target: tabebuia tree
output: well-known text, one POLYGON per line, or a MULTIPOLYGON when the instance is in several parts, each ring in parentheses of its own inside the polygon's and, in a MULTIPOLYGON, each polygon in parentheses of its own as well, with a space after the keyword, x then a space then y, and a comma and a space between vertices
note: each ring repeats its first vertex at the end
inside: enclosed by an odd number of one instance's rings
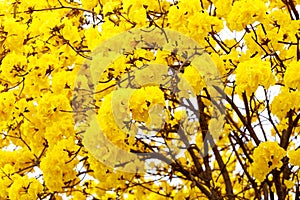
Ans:
POLYGON ((179 199, 271 199, 300 199, 299 171, 300 161, 300 143, 298 135, 300 130, 300 41, 299 0, 181 0, 177 1, 155 0, 144 1, 130 0, 1 0, 0 8, 0 199, 179 199))

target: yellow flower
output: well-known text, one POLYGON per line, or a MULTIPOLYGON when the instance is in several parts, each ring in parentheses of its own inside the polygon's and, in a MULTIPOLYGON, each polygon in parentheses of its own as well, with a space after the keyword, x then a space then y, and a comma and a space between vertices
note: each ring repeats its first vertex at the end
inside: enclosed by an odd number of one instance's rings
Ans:
POLYGON ((231 30, 239 31, 243 30, 246 26, 255 22, 263 19, 265 11, 266 11, 266 6, 264 2, 260 0, 249 1, 247 0, 242 0, 238 1, 234 1, 231 11, 227 18, 228 26, 231 30))
POLYGON ((298 91, 289 90, 287 87, 282 87, 281 90, 280 94, 276 96, 271 104, 271 109, 273 114, 274 114, 282 120, 286 117, 287 113, 290 109, 294 109, 298 110, 300 107, 299 103, 298 103, 300 100, 300 95, 298 91))
POLYGON ((254 151, 253 156, 253 158, 252 171, 254 176, 258 181, 262 182, 266 178, 267 174, 271 172, 274 168, 279 168, 283 165, 282 164, 281 160, 286 154, 285 150, 279 146, 277 142, 274 142, 269 141, 261 143, 260 144, 254 151))
POLYGON ((95 7, 96 7, 99 1, 97 0, 81 0, 82 6, 84 9, 91 10, 95 7))
POLYGON ((250 95, 256 91, 259 85, 263 86, 267 88, 270 86, 275 83, 274 75, 272 73, 271 68, 268 62, 264 61, 257 57, 258 58, 253 58, 249 60, 247 60, 239 64, 236 71, 236 78, 237 92, 240 94, 245 91, 248 96, 250 95))
POLYGON ((17 174, 18 175, 14 175, 14 177, 13 184, 9 187, 8 192, 9 199, 14 200, 20 200, 18 199, 27 200, 35 199, 39 196, 37 195, 43 191, 43 187, 42 185, 37 179, 33 178, 28 178, 28 176, 21 176, 17 174))
POLYGON ((164 94, 159 88, 160 87, 152 86, 147 86, 149 87, 144 87, 134 92, 130 99, 130 107, 132 114, 133 119, 138 120, 136 121, 146 122, 146 124, 149 119, 149 111, 150 107, 156 104, 158 104, 165 105, 164 94))
POLYGON ((284 78, 284 82, 286 86, 292 88, 300 90, 300 72, 299 68, 300 62, 295 60, 288 65, 288 66, 285 73, 284 78))
POLYGON ((298 150, 291 150, 288 152, 288 156, 290 160, 290 163, 293 165, 300 166, 300 149, 296 149, 298 150))
POLYGON ((183 78, 179 83, 179 90, 183 93, 189 92, 191 96, 199 95, 203 87, 205 87, 205 83, 200 72, 195 68, 191 66, 189 66, 184 69, 184 72, 182 76, 183 78), (185 91, 188 90, 191 89, 194 91, 185 91), (187 84, 189 85, 186 85, 187 84))
POLYGON ((78 163, 78 158, 71 160, 72 157, 69 154, 69 152, 75 152, 76 150, 75 145, 74 138, 70 137, 70 138, 61 140, 54 146, 49 147, 48 152, 47 150, 46 156, 41 159, 40 169, 43 171, 43 175, 45 183, 50 192, 61 191, 65 183, 72 180, 78 181, 76 174, 75 168, 78 163))
POLYGON ((13 109, 16 97, 15 96, 13 93, 14 92, 8 91, 10 92, 4 92, 0 93, 0 121, 5 121, 9 119, 9 117, 12 113, 12 109, 13 109))

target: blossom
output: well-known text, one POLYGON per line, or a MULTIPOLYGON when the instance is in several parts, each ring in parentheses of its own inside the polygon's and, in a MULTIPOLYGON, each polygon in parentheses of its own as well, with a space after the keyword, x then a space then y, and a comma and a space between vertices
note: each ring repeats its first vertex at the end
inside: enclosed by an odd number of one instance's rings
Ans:
POLYGON ((253 154, 253 158, 252 171, 254 176, 258 181, 262 182, 266 178, 267 174, 271 172, 272 170, 276 168, 280 168, 282 166, 282 162, 281 160, 286 154, 285 150, 279 146, 277 142, 267 141, 268 142, 263 142, 254 150, 253 154))

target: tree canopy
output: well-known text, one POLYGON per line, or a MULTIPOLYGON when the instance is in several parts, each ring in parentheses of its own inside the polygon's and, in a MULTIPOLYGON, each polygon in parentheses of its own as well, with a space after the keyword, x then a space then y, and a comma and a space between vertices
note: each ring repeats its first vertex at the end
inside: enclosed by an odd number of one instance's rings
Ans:
POLYGON ((177 1, 155 0, 144 1, 132 0, 2 0, 0 6, 0 199, 75 199, 230 199, 300 199, 300 186, 299 177, 300 155, 298 134, 300 130, 300 39, 299 0, 181 0, 177 1))

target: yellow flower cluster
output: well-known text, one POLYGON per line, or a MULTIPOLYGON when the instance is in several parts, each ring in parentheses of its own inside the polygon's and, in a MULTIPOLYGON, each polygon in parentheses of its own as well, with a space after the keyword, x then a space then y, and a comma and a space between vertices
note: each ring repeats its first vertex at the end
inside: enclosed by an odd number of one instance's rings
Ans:
POLYGON ((131 109, 133 119, 137 120, 138 121, 142 121, 147 122, 149 119, 149 111, 150 107, 156 104, 159 104, 163 106, 165 105, 164 93, 156 86, 150 86, 146 87, 142 87, 142 88, 135 91, 132 95, 130 99, 130 111, 131 109))
POLYGON ((291 90, 285 87, 283 88, 281 88, 280 94, 275 97, 271 104, 271 108, 272 112, 273 113, 282 120, 286 117, 287 113, 292 109, 294 109, 298 110, 300 107, 299 103, 298 103, 300 100, 300 96, 299 92, 291 90))
MULTIPOLYGON (((201 90, 205 87, 205 83, 199 71, 195 68, 191 66, 189 66, 184 69, 184 73, 182 76, 182 78, 179 83, 179 90, 183 93, 189 92, 192 96, 199 95, 201 90), (188 91, 186 90, 190 89, 193 91, 188 91)), ((187 95, 182 95, 188 97, 190 97, 187 95)))
MULTIPOLYGON (((1 101, 0 106, 0 123, 5 121, 11 115, 14 104, 16 98, 14 94, 11 92, 2 92, 1 94, 0 92, 0 97, 1 101)), ((1 87, 0 89, 1 91, 1 87)), ((3 90, 3 87, 2 88, 3 90)))
POLYGON ((34 155, 27 149, 20 149, 15 151, 4 150, 0 150, 0 154, 1 158, 0 165, 1 170, 0 175, 0 186, 1 184, 0 193, 0 198, 3 199, 7 198, 8 195, 10 199, 19 199, 21 195, 25 199, 29 199, 36 198, 37 194, 42 191, 42 186, 40 182, 33 178, 29 178, 25 173, 33 170, 28 166, 32 165, 32 160, 34 160, 34 155), (16 171, 22 169, 26 170, 21 170, 22 174, 13 173, 16 171))
POLYGON ((284 78, 284 82, 287 87, 300 90, 300 72, 299 67, 300 65, 300 61, 292 61, 288 66, 286 71, 285 74, 284 78))
POLYGON ((271 85, 275 83, 275 80, 268 62, 267 61, 263 61, 259 58, 254 58, 247 60, 239 64, 236 70, 236 76, 237 92, 240 94, 244 92, 245 91, 248 96, 249 96, 257 90, 258 86, 264 86, 266 89, 271 85))
POLYGON ((279 146, 277 142, 276 142, 266 141, 268 142, 263 142, 254 150, 253 155, 253 159, 252 172, 254 177, 260 182, 262 182, 271 171, 276 168, 280 168, 282 166, 282 162, 281 160, 286 154, 285 150, 279 146))
MULTIPOLYGON (((291 133, 288 155, 290 165, 300 166, 299 150, 295 150, 294 138, 300 131, 298 118, 300 106, 299 31, 298 9, 300 1, 260 0, 180 0, 176 1, 160 0, 141 1, 137 0, 38 0, 0 0, 0 187, 0 199, 60 199, 64 196, 75 199, 95 198, 100 199, 148 199, 207 199, 203 191, 208 190, 210 194, 216 193, 226 199, 225 180, 217 156, 208 155, 208 163, 201 163, 205 159, 199 158, 199 165, 195 167, 197 160, 188 151, 170 166, 151 164, 151 168, 158 169, 150 177, 119 172, 98 161, 99 155, 92 154, 86 144, 90 144, 97 149, 99 145, 98 137, 102 130, 107 139, 122 150, 131 151, 152 151, 143 146, 136 134, 142 130, 145 135, 155 127, 164 126, 155 136, 177 154, 181 153, 182 138, 176 131, 180 124, 187 134, 188 142, 195 142, 193 151, 199 153, 204 143, 203 132, 199 126, 208 126, 214 138, 221 138, 215 143, 222 159, 230 157, 225 166, 229 174, 237 198, 250 199, 259 194, 244 177, 235 174, 238 153, 248 153, 254 163, 241 156, 246 169, 250 166, 257 181, 262 182, 271 171, 282 166, 282 159, 287 153, 275 142, 262 142, 256 147, 256 141, 251 141, 242 148, 236 149, 236 156, 231 150, 238 140, 231 141, 227 134, 240 133, 245 126, 251 133, 252 126, 260 119, 261 128, 265 128, 262 112, 269 111, 268 121, 276 115, 273 125, 272 136, 277 136, 289 126, 291 133), (233 102, 225 105, 228 120, 223 124, 212 107, 212 101, 203 96, 206 76, 191 65, 186 65, 176 71, 186 56, 185 51, 181 49, 176 53, 183 40, 172 43, 172 38, 166 38, 174 48, 172 52, 156 45, 155 39, 140 50, 141 38, 137 36, 132 44, 136 49, 125 52, 108 65, 95 86, 97 93, 94 97, 95 103, 86 108, 74 110, 77 105, 72 95, 77 91, 91 93, 74 87, 91 83, 87 81, 75 84, 77 77, 86 77, 85 72, 79 71, 85 60, 89 60, 95 49, 105 40, 125 31, 140 27, 165 28, 178 31, 197 41, 214 61, 220 71, 225 93, 233 102), (88 108, 98 114, 92 123, 100 125, 101 131, 93 130, 89 138, 80 135, 77 122, 86 118, 88 108), (202 98, 204 105, 204 121, 188 119, 195 103, 184 109, 180 102, 184 102, 192 96, 202 98), (267 99, 257 97, 256 92, 260 85, 266 90, 276 84, 281 90, 271 103, 271 110, 266 105, 267 99), (233 106, 234 98, 244 92, 250 96, 246 113, 233 106), (213 179, 203 181, 197 170, 203 166, 213 179), (155 175, 170 177, 169 181, 157 181, 155 175), (171 184, 173 177, 184 178, 175 186, 171 184), (231 38, 225 40, 223 34, 229 27, 231 38), (41 170, 40 178, 28 176, 41 170), (196 183, 205 184, 201 192, 196 183), (245 35, 234 34, 242 30, 245 35), (173 89, 179 90, 178 94, 173 94, 173 89), (178 85, 170 85, 179 80, 178 85), (80 173, 77 166, 82 166, 80 173), (147 131, 144 124, 151 130, 147 131)), ((108 160, 117 159, 123 165, 123 154, 116 150, 100 154, 108 160)), ((286 185, 293 193, 294 180, 281 180, 286 185)), ((164 146, 150 141, 152 150, 163 150, 164 146)), ((130 162, 126 166, 134 169, 138 163, 130 162)), ((220 107, 223 101, 215 101, 220 107)))
POLYGON ((290 163, 293 165, 300 166, 300 149, 296 149, 298 150, 291 150, 288 152, 288 156, 290 160, 290 163))
POLYGON ((130 150, 128 145, 133 143, 134 135, 127 135, 126 131, 130 131, 130 124, 125 124, 130 122, 129 112, 128 99, 128 94, 130 91, 130 89, 120 89, 112 92, 106 95, 103 100, 101 104, 97 117, 101 130, 109 140, 111 142, 118 147, 126 150, 130 150), (129 143, 127 144, 124 141, 127 139, 129 143))
POLYGON ((223 23, 221 19, 213 16, 208 13, 207 10, 201 10, 201 6, 199 2, 195 0, 189 1, 183 0, 178 2, 178 5, 170 7, 168 17, 168 22, 170 26, 173 29, 180 31, 182 33, 186 34, 194 39, 201 44, 204 44, 203 41, 204 38, 207 34, 212 29, 217 32, 221 31, 223 27, 223 23))
POLYGON ((21 199, 28 200, 36 199, 37 196, 43 191, 43 187, 41 183, 37 179, 33 178, 29 178, 28 176, 21 176, 17 174, 13 178, 14 180, 11 186, 9 187, 8 192, 9 199, 13 200, 17 200, 21 199))
POLYGON ((80 179, 76 176, 76 172, 74 169, 78 163, 78 158, 72 159, 72 152, 76 151, 74 142, 74 138, 70 137, 71 138, 59 140, 57 144, 47 151, 46 156, 41 159, 40 169, 43 171, 45 183, 50 192, 60 192, 64 190, 63 187, 67 183, 74 183, 80 179), (55 181, 52 180, 55 176, 55 181))
POLYGON ((263 1, 259 0, 250 1, 246 0, 242 0, 238 1, 234 1, 233 5, 231 8, 230 15, 228 15, 228 27, 232 30, 240 31, 244 29, 247 25, 252 24, 256 21, 261 21, 265 17, 265 13, 267 9, 265 4, 263 1))

